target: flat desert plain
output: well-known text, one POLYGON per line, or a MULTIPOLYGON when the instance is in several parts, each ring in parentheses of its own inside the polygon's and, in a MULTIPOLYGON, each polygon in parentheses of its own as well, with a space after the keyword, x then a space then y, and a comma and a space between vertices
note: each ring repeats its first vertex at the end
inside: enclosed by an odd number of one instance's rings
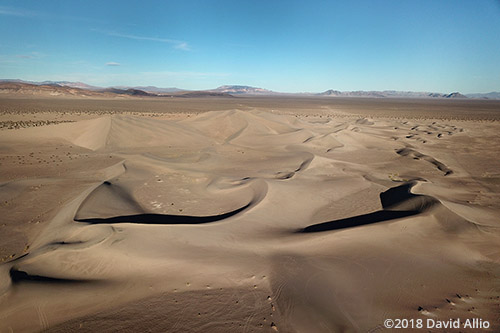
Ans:
MULTIPOLYGON (((412 100, 267 97, 136 99, 19 98, 2 96, 0 104, 0 332, 367 332, 392 331, 383 327, 386 319, 446 321, 472 318, 487 322, 489 327, 456 329, 463 332, 499 332, 500 324, 500 102, 473 100, 412 100)), ((411 331, 442 332, 451 330, 433 327, 411 331)))

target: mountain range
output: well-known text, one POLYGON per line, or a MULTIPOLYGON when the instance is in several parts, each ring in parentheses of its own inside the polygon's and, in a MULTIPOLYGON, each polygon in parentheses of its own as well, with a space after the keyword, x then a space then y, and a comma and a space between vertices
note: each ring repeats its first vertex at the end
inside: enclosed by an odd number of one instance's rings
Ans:
POLYGON ((215 91, 232 94, 240 95, 244 94, 251 95, 271 95, 280 94, 273 91, 261 88, 251 87, 252 86, 234 85, 225 85, 219 87, 215 89, 212 90, 215 91))
POLYGON ((455 92, 447 94, 426 92, 400 91, 389 90, 387 91, 346 91, 328 90, 315 95, 319 96, 342 97, 359 97, 382 98, 467 98, 469 97, 458 92, 455 92))
POLYGON ((226 85, 213 89, 198 91, 192 91, 173 87, 167 88, 161 88, 154 86, 118 86, 105 88, 86 84, 81 82, 59 81, 44 81, 40 82, 4 79, 0 79, 0 93, 11 93, 41 95, 104 96, 125 96, 148 97, 218 97, 247 96, 295 96, 344 97, 387 98, 444 98, 449 99, 464 98, 487 99, 500 99, 500 92, 481 93, 469 94, 464 95, 458 92, 447 93, 402 91, 387 90, 383 91, 347 91, 329 90, 319 93, 283 93, 261 88, 242 85, 226 85))
POLYGON ((149 91, 142 90, 135 87, 115 87, 105 88, 92 86, 79 82, 56 81, 31 82, 19 80, 0 80, 0 94, 28 95, 33 96, 52 96, 85 97, 101 97, 105 98, 114 97, 179 97, 183 98, 204 97, 234 97, 230 94, 216 91, 190 91, 173 88, 139 87, 149 91))

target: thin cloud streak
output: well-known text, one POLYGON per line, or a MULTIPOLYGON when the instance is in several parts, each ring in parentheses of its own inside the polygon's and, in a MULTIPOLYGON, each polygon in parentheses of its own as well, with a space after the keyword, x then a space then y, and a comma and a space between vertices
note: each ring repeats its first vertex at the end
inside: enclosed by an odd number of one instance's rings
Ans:
POLYGON ((0 54, 0 62, 3 63, 22 63, 28 60, 39 59, 43 57, 45 57, 45 55, 38 52, 32 52, 28 54, 0 54))
POLYGON ((151 41, 164 43, 173 44, 175 49, 185 50, 186 51, 190 50, 190 48, 187 42, 173 39, 159 38, 157 37, 139 36, 134 35, 117 33, 113 32, 107 32, 106 34, 110 36, 114 36, 117 37, 130 39, 137 40, 151 41))
POLYGON ((81 22, 86 22, 96 24, 101 24, 106 23, 106 21, 77 16, 57 15, 40 11, 31 11, 12 7, 0 6, 0 16, 10 16, 31 19, 53 20, 55 21, 60 20, 64 21, 81 22))
POLYGON ((109 66, 121 66, 121 64, 116 62, 108 62, 104 65, 109 66))
POLYGON ((12 16, 23 17, 34 17, 39 15, 38 13, 31 11, 17 9, 15 8, 0 6, 0 15, 12 16))
POLYGON ((189 51, 190 49, 187 43, 183 42, 179 44, 178 43, 175 47, 174 45, 174 48, 182 50, 189 51))
POLYGON ((36 57, 32 55, 28 55, 20 54, 22 55, 18 55, 14 56, 17 58, 26 59, 32 59, 36 57))

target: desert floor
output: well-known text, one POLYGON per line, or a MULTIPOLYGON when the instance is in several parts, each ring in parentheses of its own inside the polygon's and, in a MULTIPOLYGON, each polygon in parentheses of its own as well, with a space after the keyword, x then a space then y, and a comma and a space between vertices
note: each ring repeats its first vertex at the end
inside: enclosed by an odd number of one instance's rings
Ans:
MULTIPOLYGON (((385 318, 440 320, 477 318, 490 323, 489 329, 461 329, 466 332, 500 332, 500 101, 285 98, 281 97, 189 99, 100 99, 26 98, 0 97, 0 332, 144 332, 383 332, 385 318)), ((418 331, 444 332, 436 328, 418 331)))

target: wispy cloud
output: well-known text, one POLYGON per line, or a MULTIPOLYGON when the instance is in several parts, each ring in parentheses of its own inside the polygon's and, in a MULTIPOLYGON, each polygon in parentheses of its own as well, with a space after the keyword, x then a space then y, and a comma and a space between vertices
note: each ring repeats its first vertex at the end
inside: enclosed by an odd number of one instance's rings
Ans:
POLYGON ((22 63, 25 61, 23 60, 39 59, 46 56, 44 54, 37 52, 30 52, 32 53, 20 54, 0 54, 0 62, 5 63, 22 63))
POLYGON ((109 66, 121 66, 121 64, 117 62, 108 62, 104 65, 109 66))
POLYGON ((34 51, 26 54, 19 54, 14 56, 15 58, 26 59, 37 59, 45 56, 43 54, 39 52, 34 51))
POLYGON ((172 44, 175 49, 183 50, 187 51, 191 49, 190 48, 187 42, 179 40, 163 38, 144 36, 140 36, 128 34, 124 34, 112 32, 106 32, 107 35, 117 37, 130 39, 137 40, 150 41, 164 43, 172 44))
POLYGON ((176 44, 174 47, 174 48, 182 50, 189 51, 190 49, 189 45, 185 42, 183 42, 176 44))
POLYGON ((0 6, 0 15, 10 16, 25 17, 33 17, 38 16, 38 13, 36 12, 20 9, 10 7, 0 6))
POLYGON ((37 19, 57 21, 60 20, 64 21, 79 22, 86 22, 96 24, 101 24, 106 23, 106 21, 90 18, 85 17, 68 15, 52 14, 47 12, 39 11, 35 11, 19 8, 0 6, 0 16, 10 16, 31 19, 37 19))
POLYGON ((36 57, 33 55, 25 54, 22 54, 14 56, 17 58, 26 59, 32 59, 36 57))

